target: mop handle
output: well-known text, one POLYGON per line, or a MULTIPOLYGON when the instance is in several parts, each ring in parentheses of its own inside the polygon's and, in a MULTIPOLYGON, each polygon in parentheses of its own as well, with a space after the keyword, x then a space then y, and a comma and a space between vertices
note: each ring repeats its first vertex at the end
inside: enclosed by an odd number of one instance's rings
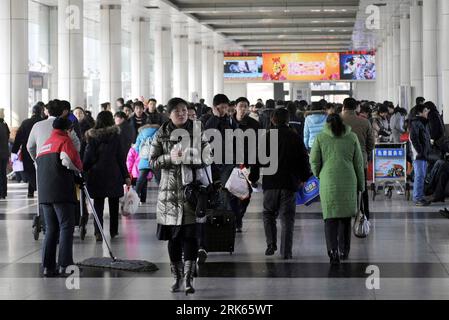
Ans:
POLYGON ((93 215, 97 224, 99 230, 107 246, 110 256, 113 260, 114 261, 116 261, 116 257, 113 254, 109 243, 104 234, 103 227, 102 227, 91 199, 86 186, 84 185, 83 184, 83 189, 85 193, 87 200, 92 210, 93 215))

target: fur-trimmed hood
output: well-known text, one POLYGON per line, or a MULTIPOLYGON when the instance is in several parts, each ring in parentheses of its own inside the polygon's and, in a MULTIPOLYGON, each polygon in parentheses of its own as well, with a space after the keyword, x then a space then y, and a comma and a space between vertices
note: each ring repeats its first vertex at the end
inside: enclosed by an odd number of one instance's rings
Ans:
POLYGON ((86 132, 86 137, 87 141, 92 140, 90 139, 97 140, 100 142, 104 141, 109 140, 115 136, 116 135, 120 134, 120 129, 118 126, 114 125, 114 126, 99 129, 95 129, 95 128, 91 129, 86 132))

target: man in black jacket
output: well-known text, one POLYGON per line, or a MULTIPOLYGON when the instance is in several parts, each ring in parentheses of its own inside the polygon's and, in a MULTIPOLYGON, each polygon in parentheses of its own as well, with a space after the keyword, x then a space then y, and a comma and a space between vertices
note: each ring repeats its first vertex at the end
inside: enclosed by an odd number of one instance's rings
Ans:
POLYGON ((144 105, 141 101, 137 101, 136 103, 135 101, 133 105, 134 109, 134 114, 129 120, 130 124, 133 126, 135 133, 136 137, 138 134, 138 129, 142 126, 146 124, 147 124, 148 118, 147 114, 144 111, 144 105))
POLYGON ((425 105, 418 105, 415 107, 416 117, 411 121, 410 136, 410 140, 412 144, 412 149, 414 157, 414 161, 413 163, 415 176, 413 190, 413 199, 415 202, 416 206, 427 206, 431 203, 424 198, 424 186, 429 156, 431 152, 431 145, 427 119, 429 110, 425 105))
POLYGON ((157 100, 153 99, 150 99, 148 105, 148 110, 146 111, 147 119, 147 124, 157 125, 162 126, 162 124, 169 120, 168 119, 168 118, 157 110, 157 100))
POLYGON ((445 129, 443 120, 436 106, 433 102, 429 101, 424 104, 429 110, 428 117, 428 121, 429 131, 431 138, 435 143, 439 141, 444 135, 445 129))
MULTIPOLYGON (((300 184, 307 181, 312 175, 309 162, 309 158, 303 142, 297 138, 297 133, 288 126, 289 120, 289 112, 285 109, 277 109, 273 114, 272 120, 273 126, 267 136, 268 140, 274 129, 278 131, 278 169, 275 174, 263 176, 263 188, 264 192, 263 211, 263 217, 267 246, 265 255, 269 256, 274 254, 277 249, 277 236, 276 219, 279 214, 282 222, 281 249, 281 254, 284 259, 292 259, 292 253, 293 235, 296 207, 296 199, 295 194, 300 184)), ((268 141, 266 145, 271 145, 268 141)))
POLYGON ((30 134, 34 124, 38 122, 43 120, 41 116, 42 112, 41 107, 37 105, 33 107, 32 117, 23 121, 17 132, 15 140, 12 149, 12 153, 18 154, 20 148, 21 149, 23 165, 24 165, 24 170, 27 176, 28 180, 28 198, 34 198, 34 191, 36 191, 36 171, 34 163, 27 149, 27 145, 30 134))
POLYGON ((275 101, 271 99, 270 99, 266 101, 266 105, 264 110, 260 113, 259 119, 260 127, 264 129, 269 129, 271 125, 271 118, 273 113, 275 109, 275 101))
MULTIPOLYGON (((246 138, 243 145, 243 150, 237 150, 236 147, 234 152, 236 159, 235 165, 239 166, 242 165, 246 168, 250 169, 249 179, 252 184, 256 184, 260 176, 260 170, 256 163, 257 155, 257 148, 249 145, 249 141, 246 138), (243 159, 237 159, 239 154, 243 159), (251 155, 255 156, 251 160, 251 155)), ((248 115, 249 106, 249 102, 247 98, 241 97, 236 100, 236 111, 232 118, 237 125, 237 129, 241 129, 243 132, 252 131, 256 140, 256 145, 257 147, 257 138, 259 127, 259 123, 248 115)), ((230 203, 233 210, 236 216, 236 232, 241 233, 243 220, 244 215, 250 202, 252 188, 249 188, 250 192, 250 197, 244 200, 241 200, 235 196, 231 196, 230 203)))

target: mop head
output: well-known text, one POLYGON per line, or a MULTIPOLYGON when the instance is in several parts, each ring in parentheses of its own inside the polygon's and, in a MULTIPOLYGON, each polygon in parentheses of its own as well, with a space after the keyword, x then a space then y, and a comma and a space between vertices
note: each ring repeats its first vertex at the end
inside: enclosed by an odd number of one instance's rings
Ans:
POLYGON ((95 258, 90 258, 78 263, 78 266, 85 267, 92 267, 97 268, 112 269, 124 271, 139 272, 150 272, 157 271, 158 267, 154 264, 150 262, 142 260, 120 260, 118 259, 114 261, 112 258, 104 257, 93 257, 95 258))

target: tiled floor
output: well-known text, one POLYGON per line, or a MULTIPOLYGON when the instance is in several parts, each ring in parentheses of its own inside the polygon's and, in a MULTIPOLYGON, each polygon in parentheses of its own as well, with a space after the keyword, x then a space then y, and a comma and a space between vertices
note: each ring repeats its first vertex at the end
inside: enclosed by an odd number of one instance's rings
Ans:
MULTIPOLYGON (((294 259, 286 262, 276 255, 272 257, 264 257, 265 244, 261 214, 262 194, 254 194, 244 222, 243 234, 237 234, 235 254, 210 254, 207 264, 200 268, 196 284, 197 294, 187 297, 183 293, 173 294, 168 291, 171 281, 166 243, 158 241, 155 236, 155 201, 157 192, 153 185, 149 193, 149 202, 133 217, 120 219, 120 236, 112 241, 113 252, 120 258, 149 260, 157 264, 160 270, 147 274, 139 274, 82 269, 79 281, 79 290, 69 290, 66 284, 75 283, 73 279, 44 279, 40 277, 40 262, 42 235, 38 241, 34 240, 31 233, 32 218, 37 210, 36 200, 26 200, 26 184, 9 184, 8 200, 0 200, 0 299, 252 299, 449 299, 449 221, 438 214, 440 206, 417 208, 403 200, 402 196, 394 195, 393 200, 387 200, 380 195, 371 205, 373 230, 368 239, 353 238, 350 259, 338 268, 330 268, 326 254, 323 223, 321 219, 319 203, 307 208, 298 207, 295 228, 294 259), (379 289, 369 291, 366 284, 372 283, 366 270, 369 265, 378 266, 380 274, 379 289)), ((76 262, 94 256, 107 256, 107 249, 94 241, 92 219, 88 226, 88 236, 81 242, 77 229, 75 233, 74 255, 76 262)))

